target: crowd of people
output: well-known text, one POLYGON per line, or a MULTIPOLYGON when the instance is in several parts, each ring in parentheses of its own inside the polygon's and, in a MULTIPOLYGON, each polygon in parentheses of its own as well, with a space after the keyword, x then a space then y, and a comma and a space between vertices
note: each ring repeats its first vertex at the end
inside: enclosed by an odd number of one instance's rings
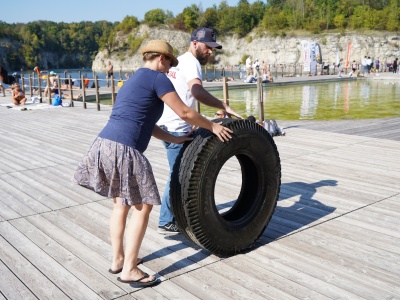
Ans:
POLYGON ((245 65, 246 75, 246 79, 243 81, 246 83, 253 83, 257 81, 258 77, 262 76, 261 77, 263 83, 268 82, 272 82, 273 78, 271 74, 267 68, 267 64, 264 60, 260 63, 258 59, 252 60, 252 56, 250 55, 249 55, 246 60, 245 65))

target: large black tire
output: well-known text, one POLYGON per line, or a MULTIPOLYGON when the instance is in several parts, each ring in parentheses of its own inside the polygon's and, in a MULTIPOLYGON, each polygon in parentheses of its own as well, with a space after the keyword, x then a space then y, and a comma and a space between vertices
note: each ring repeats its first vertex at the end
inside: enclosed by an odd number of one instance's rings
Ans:
POLYGON ((184 146, 174 168, 171 179, 171 206, 178 226, 182 233, 191 241, 217 255, 229 256, 240 252, 253 246, 265 229, 275 209, 279 195, 281 172, 279 153, 273 140, 266 130, 258 124, 243 120, 222 119, 223 125, 233 130, 233 138, 228 142, 223 143, 212 133, 204 129, 200 129, 195 132, 194 139, 190 144, 184 146), (219 214, 215 204, 214 194, 215 184, 219 173, 225 162, 235 155, 242 170, 242 187, 235 204, 226 212, 219 214))

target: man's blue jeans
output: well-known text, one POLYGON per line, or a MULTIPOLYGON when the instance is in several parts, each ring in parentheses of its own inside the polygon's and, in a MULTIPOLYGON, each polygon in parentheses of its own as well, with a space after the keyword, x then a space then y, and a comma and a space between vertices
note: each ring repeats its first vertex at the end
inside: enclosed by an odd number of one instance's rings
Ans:
MULTIPOLYGON (((170 201, 170 194, 169 196, 170 188, 170 183, 172 170, 179 153, 183 146, 183 144, 178 144, 163 142, 164 145, 167 151, 167 157, 170 169, 168 179, 164 191, 162 198, 159 221, 159 226, 163 226, 171 222, 174 222, 174 217, 171 210, 170 201)), ((168 132, 171 134, 177 136, 181 136, 186 135, 186 132, 168 132)))

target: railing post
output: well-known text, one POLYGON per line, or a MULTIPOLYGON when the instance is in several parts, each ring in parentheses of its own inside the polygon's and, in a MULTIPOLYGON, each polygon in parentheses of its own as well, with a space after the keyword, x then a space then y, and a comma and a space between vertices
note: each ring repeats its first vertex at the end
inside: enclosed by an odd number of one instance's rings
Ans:
POLYGON ((71 75, 68 76, 69 80, 69 86, 71 101, 71 107, 74 107, 73 96, 72 83, 72 79, 71 75))
MULTIPOLYGON (((40 80, 41 80, 39 73, 38 76, 38 81, 37 79, 38 85, 38 89, 39 97, 42 98, 41 82, 40 80)), ((34 76, 35 76, 35 75, 33 72, 34 76)))
MULTIPOLYGON (((61 80, 60 76, 57 76, 57 82, 59 91, 59 95, 62 100, 62 93, 61 80)), ((50 104, 52 104, 52 100, 50 98, 50 104)))
MULTIPOLYGON (((47 77, 47 84, 46 88, 47 89, 49 104, 51 100, 51 92, 50 83, 49 74, 47 77)), ((61 99, 61 94, 60 97, 61 99)), ((46 94, 46 90, 45 91, 46 94)))
MULTIPOLYGON (((29 75, 29 79, 30 93, 31 97, 33 97, 33 82, 32 75, 29 75)), ((40 103, 42 103, 42 101, 40 98, 40 103)))
POLYGON ((262 78, 259 76, 257 79, 257 88, 258 102, 259 120, 261 122, 265 121, 264 120, 264 114, 263 97, 263 91, 262 82, 262 78))
POLYGON ((228 88, 227 79, 224 75, 223 80, 223 93, 224 103, 228 105, 229 107, 229 103, 228 88))
POLYGON ((95 78, 95 82, 96 96, 96 100, 97 110, 100 111, 99 95, 98 77, 96 74, 95 78))
POLYGON ((87 108, 86 101, 86 87, 84 83, 84 77, 82 74, 81 79, 82 84, 83 82, 82 87, 82 98, 83 108, 85 109, 87 108))
MULTIPOLYGON (((24 90, 25 88, 25 84, 24 75, 22 75, 21 78, 21 84, 23 88, 24 90)), ((32 98, 32 95, 31 96, 32 98)))
POLYGON ((112 74, 111 79, 111 94, 112 102, 112 106, 114 106, 115 102, 115 88, 114 77, 112 74))

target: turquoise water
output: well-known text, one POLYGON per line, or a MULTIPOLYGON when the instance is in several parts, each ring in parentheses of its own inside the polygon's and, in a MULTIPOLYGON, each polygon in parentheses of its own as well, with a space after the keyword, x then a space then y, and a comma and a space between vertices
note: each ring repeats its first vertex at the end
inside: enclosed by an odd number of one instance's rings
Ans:
MULTIPOLYGON (((395 82, 380 80, 356 80, 352 81, 321 83, 317 83, 302 85, 296 85, 264 87, 263 91, 264 105, 264 117, 282 120, 297 120, 302 119, 323 120, 346 119, 358 119, 377 118, 400 117, 400 81, 395 82)), ((229 89, 230 106, 245 117, 252 115, 258 117, 257 88, 250 88, 248 89, 229 89)), ((201 105, 201 113, 212 117, 216 109, 207 107, 201 105)), ((210 91, 213 95, 222 100, 223 96, 222 91, 210 91)))
MULTIPOLYGON (((319 120, 359 119, 400 117, 400 81, 368 80, 354 80, 350 81, 275 86, 267 86, 263 88, 264 108, 264 119, 273 118, 279 120, 297 120, 302 119, 319 120)), ((251 115, 258 116, 257 88, 253 87, 245 88, 229 88, 230 106, 244 117, 251 115)), ((216 109, 200 105, 201 113, 213 118, 216 109)), ((223 98, 222 90, 218 91, 210 91, 213 95, 222 100, 223 98)), ((101 100, 102 104, 111 104, 111 100, 101 100)))

